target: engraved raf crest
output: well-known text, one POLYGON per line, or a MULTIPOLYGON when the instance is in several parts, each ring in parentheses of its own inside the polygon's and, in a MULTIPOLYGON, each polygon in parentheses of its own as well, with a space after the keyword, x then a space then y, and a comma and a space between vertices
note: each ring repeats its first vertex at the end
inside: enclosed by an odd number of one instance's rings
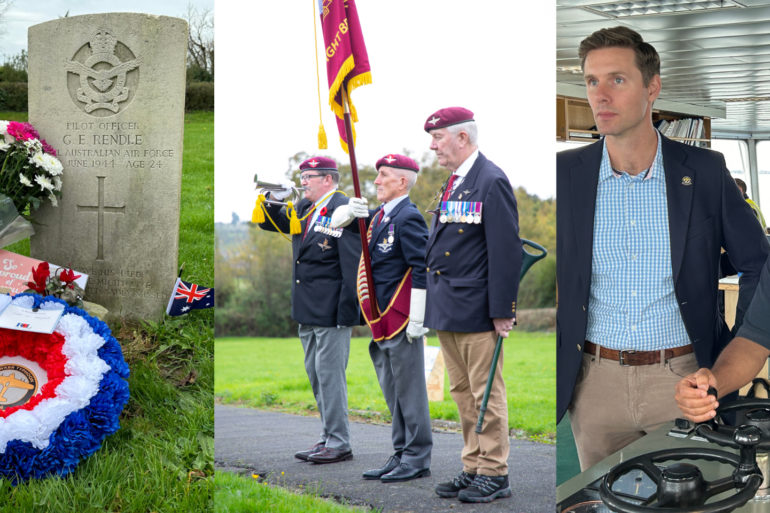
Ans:
POLYGON ((132 99, 138 84, 138 75, 141 58, 136 58, 129 48, 123 44, 107 29, 100 29, 92 37, 90 41, 76 52, 72 59, 65 64, 65 69, 68 73, 68 86, 74 102, 82 107, 85 112, 100 117, 111 115, 119 112, 124 103, 132 99))
POLYGON ((328 243, 328 238, 325 238, 323 242, 324 243, 317 243, 320 248, 321 248, 322 252, 324 252, 330 249, 331 249, 331 247, 328 243))

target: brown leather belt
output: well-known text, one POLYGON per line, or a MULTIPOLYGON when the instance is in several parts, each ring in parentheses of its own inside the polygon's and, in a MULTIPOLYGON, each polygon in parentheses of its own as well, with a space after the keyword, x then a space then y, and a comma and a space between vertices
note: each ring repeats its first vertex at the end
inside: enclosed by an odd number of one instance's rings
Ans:
MULTIPOLYGON (((617 361, 624 366, 634 366, 655 364, 660 363, 661 350, 647 351, 621 350, 610 349, 599 345, 601 358, 617 361)), ((693 352, 693 347, 691 343, 687 345, 665 350, 665 360, 684 355, 693 352)), ((597 345, 591 342, 586 340, 584 346, 584 352, 594 355, 596 354, 597 345)))

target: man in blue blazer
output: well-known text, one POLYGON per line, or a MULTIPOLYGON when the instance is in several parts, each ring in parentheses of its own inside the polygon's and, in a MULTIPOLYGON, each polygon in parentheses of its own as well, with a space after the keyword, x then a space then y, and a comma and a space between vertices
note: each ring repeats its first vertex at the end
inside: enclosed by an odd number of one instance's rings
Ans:
MULTIPOLYGON (((425 306, 426 273, 425 268, 425 247, 428 236, 427 225, 415 205, 409 200, 408 193, 416 182, 419 166, 412 158, 390 153, 376 162, 378 174, 374 182, 377 188, 377 199, 383 204, 375 210, 367 211, 365 199, 351 198, 350 203, 335 210, 332 226, 346 226, 356 217, 368 217, 368 236, 373 282, 379 314, 376 318, 372 313, 366 281, 360 277, 358 295, 362 310, 373 335, 369 350, 383 394, 392 416, 392 440, 394 452, 382 467, 363 472, 364 479, 379 479, 385 483, 403 481, 430 475, 432 440, 430 418, 424 370, 423 336, 427 331, 422 324, 425 306)), ((363 259, 359 268, 359 278, 363 270, 363 259)), ((357 223, 351 228, 356 232, 357 223)))
POLYGON ((435 492, 442 497, 456 497, 465 502, 486 502, 511 495, 507 462, 509 448, 507 402, 502 373, 502 356, 498 363, 481 434, 474 432, 498 334, 506 338, 514 323, 522 251, 518 231, 518 218, 516 202, 510 182, 503 171, 478 151, 476 123, 470 110, 460 107, 449 107, 436 112, 427 119, 423 128, 431 135, 431 149, 435 151, 439 164, 452 172, 436 210, 426 251, 427 295, 425 326, 437 330, 450 379, 452 396, 458 406, 464 439, 462 455, 463 472, 451 481, 438 484, 435 492))
MULTIPOLYGON (((359 324, 359 310, 356 298, 356 269, 361 251, 360 239, 354 234, 330 227, 332 214, 339 206, 347 204, 348 199, 337 191, 339 175, 335 161, 325 157, 312 157, 300 164, 301 178, 305 196, 296 204, 296 214, 300 222, 301 233, 292 235, 293 262, 292 289, 292 318, 299 323, 299 334, 305 354, 305 367, 317 403, 322 425, 321 437, 311 448, 295 453, 298 459, 319 463, 331 463, 352 458, 349 435, 346 374, 352 326, 359 324)), ((285 206, 266 203, 267 213, 278 229, 267 219, 259 225, 261 229, 289 233, 291 225, 285 206)), ((284 190, 271 193, 271 199, 284 199, 292 190, 287 186, 284 190)))
POLYGON ((735 268, 742 273, 736 323, 739 327, 768 252, 768 242, 730 175, 721 154, 672 141, 660 135, 652 125, 652 106, 660 91, 660 62, 656 50, 626 26, 596 31, 581 43, 580 51, 588 98, 598 130, 605 138, 589 146, 557 154, 557 279, 559 294, 557 318, 557 420, 568 410, 583 470, 679 414, 673 394, 676 383, 699 367, 710 367, 732 336, 719 313, 717 302, 720 248, 726 249, 735 268))

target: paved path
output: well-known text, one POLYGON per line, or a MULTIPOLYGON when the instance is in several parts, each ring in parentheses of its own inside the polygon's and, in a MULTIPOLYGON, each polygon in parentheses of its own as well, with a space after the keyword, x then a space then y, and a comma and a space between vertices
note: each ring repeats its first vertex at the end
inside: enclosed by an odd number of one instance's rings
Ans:
POLYGON ((368 481, 361 478, 362 471, 382 465, 391 453, 389 426, 351 422, 351 436, 354 460, 334 464, 318 465, 299 461, 293 457, 295 451, 307 448, 316 441, 315 435, 320 431, 320 419, 217 404, 215 408, 215 463, 217 470, 269 476, 267 481, 291 487, 302 485, 305 489, 317 489, 320 496, 344 498, 351 504, 378 508, 384 513, 428 512, 495 513, 550 513, 555 511, 555 446, 512 439, 509 461, 509 476, 513 493, 513 498, 495 500, 489 504, 465 504, 453 499, 440 499, 433 491, 435 485, 456 475, 461 470, 460 457, 462 438, 458 433, 434 432, 434 445, 432 455, 431 476, 401 483, 384 484, 378 481, 368 481))

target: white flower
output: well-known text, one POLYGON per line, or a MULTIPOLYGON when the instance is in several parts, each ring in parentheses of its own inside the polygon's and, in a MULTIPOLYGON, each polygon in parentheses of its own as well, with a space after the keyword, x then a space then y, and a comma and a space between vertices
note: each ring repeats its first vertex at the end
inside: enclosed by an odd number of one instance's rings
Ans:
POLYGON ((4 151, 8 149, 11 145, 8 143, 4 141, 2 137, 0 137, 0 151, 4 151))
POLYGON ((24 185, 28 187, 32 187, 33 183, 31 182, 27 176, 22 173, 20 173, 19 177, 19 181, 24 185))
POLYGON ((0 120, 0 135, 6 135, 7 133, 7 127, 10 122, 11 121, 4 120, 0 120))
POLYGON ((26 147, 29 153, 33 154, 42 151, 42 143, 37 139, 29 139, 24 141, 23 142, 24 146, 26 147))
POLYGON ((53 176, 61 175, 63 167, 60 161, 54 157, 41 151, 36 153, 32 157, 28 158, 30 162, 43 169, 53 176))
POLYGON ((51 202, 52 206, 56 207, 58 206, 58 202, 56 197, 53 193, 49 194, 49 199, 51 202))
POLYGON ((59 176, 55 176, 53 177, 54 189, 56 191, 60 191, 62 187, 62 181, 60 177, 59 176))
POLYGON ((35 178, 35 182, 39 184, 41 186, 41 190, 53 190, 54 186, 48 178, 44 175, 36 175, 35 178))

